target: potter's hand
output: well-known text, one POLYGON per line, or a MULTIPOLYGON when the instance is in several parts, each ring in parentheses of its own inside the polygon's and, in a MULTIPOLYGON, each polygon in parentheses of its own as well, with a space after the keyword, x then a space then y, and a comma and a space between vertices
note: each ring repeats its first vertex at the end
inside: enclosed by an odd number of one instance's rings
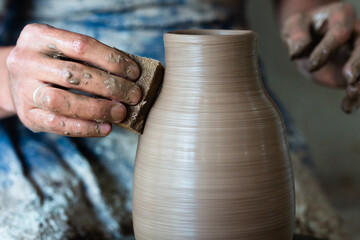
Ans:
POLYGON ((7 58, 7 64, 10 75, 10 83, 12 96, 18 116, 27 127, 36 132, 43 131, 65 135, 82 137, 105 136, 111 132, 111 123, 121 122, 126 114, 126 109, 123 103, 130 104, 136 104, 141 98, 141 89, 130 80, 136 80, 139 76, 139 68, 133 61, 119 51, 103 44, 90 37, 54 28, 47 25, 30 24, 23 29, 15 47, 7 58), (81 95, 68 91, 68 89, 74 89, 101 97, 97 98, 81 95))
POLYGON ((300 70, 308 77, 324 85, 331 87, 347 87, 347 96, 343 102, 343 109, 349 113, 357 102, 360 92, 360 83, 358 84, 360 73, 360 22, 356 17, 356 12, 351 4, 340 2, 323 6, 311 11, 296 14, 291 16, 283 23, 282 36, 288 47, 292 59, 296 59, 300 70))

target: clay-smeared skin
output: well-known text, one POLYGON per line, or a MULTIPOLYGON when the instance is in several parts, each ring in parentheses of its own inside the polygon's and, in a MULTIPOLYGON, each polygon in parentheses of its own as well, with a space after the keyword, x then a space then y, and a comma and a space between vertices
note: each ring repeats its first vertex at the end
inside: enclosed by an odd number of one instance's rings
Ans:
POLYGON ((123 103, 133 105, 138 103, 141 98, 141 89, 133 82, 139 77, 140 71, 136 63, 126 56, 120 51, 105 45, 90 37, 54 28, 47 25, 31 24, 25 27, 20 36, 15 47, 11 52, 7 60, 7 64, 10 75, 10 82, 14 102, 18 116, 27 127, 36 132, 43 131, 69 136, 86 137, 104 136, 110 133, 111 129, 110 123, 120 123, 126 115, 126 108, 123 103), (74 94, 66 89, 80 90, 103 98, 96 98, 74 94), (40 108, 33 103, 34 90, 45 83, 52 84, 40 88, 35 97, 36 101, 40 108), (113 80, 112 85, 107 84, 109 79, 113 80))
POLYGON ((257 62, 256 35, 250 31, 182 31, 165 35, 166 66, 165 76, 162 89, 148 116, 146 126, 140 140, 135 164, 133 200, 133 215, 136 240, 187 240, 191 239, 202 240, 236 239, 247 240, 261 239, 272 240, 291 240, 294 221, 294 194, 292 174, 284 127, 280 114, 262 86, 257 62))
POLYGON ((358 82, 360 74, 360 22, 357 18, 355 8, 350 4, 342 2, 337 2, 317 8, 311 11, 307 11, 291 15, 284 21, 283 28, 283 38, 289 49, 289 54, 292 59, 296 59, 301 70, 308 76, 318 82, 330 87, 347 87, 347 97, 344 99, 342 107, 345 112, 350 112, 358 105, 360 90, 358 82), (337 70, 342 69, 342 72, 337 70), (318 43, 318 39, 321 39, 318 43))

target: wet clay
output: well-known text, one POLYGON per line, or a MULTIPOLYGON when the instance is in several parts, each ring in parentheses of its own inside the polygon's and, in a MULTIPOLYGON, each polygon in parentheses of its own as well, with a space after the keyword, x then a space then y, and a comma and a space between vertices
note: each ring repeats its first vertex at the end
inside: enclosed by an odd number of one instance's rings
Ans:
POLYGON ((92 75, 89 73, 84 73, 83 76, 85 78, 90 78, 88 79, 92 78, 92 75))
POLYGON ((80 79, 78 78, 71 78, 69 81, 69 83, 75 85, 79 85, 80 83, 80 79))
POLYGON ((133 217, 136 240, 186 240, 190 239, 205 240, 233 239, 240 240, 291 240, 293 235, 294 221, 294 185, 289 153, 282 117, 262 85, 257 60, 256 33, 249 31, 198 30, 172 32, 165 34, 166 69, 162 90, 148 116, 143 134, 140 138, 135 164, 133 195, 133 217))
POLYGON ((57 50, 56 46, 53 44, 48 44, 48 48, 51 50, 57 50))
MULTIPOLYGON (((139 103, 133 106, 127 106, 127 114, 125 118, 122 122, 117 124, 122 127, 130 130, 139 134, 141 134, 143 130, 146 119, 150 109, 154 102, 159 91, 160 87, 162 83, 164 73, 164 69, 162 65, 159 61, 152 59, 138 56, 122 52, 127 56, 133 60, 140 66, 141 72, 139 79, 134 83, 140 87, 142 93, 142 97, 139 103)), ((104 82, 107 87, 115 84, 115 80, 109 79, 104 82)), ((123 58, 127 61, 127 58, 123 58)))
POLYGON ((106 58, 107 61, 112 63, 116 62, 116 58, 115 60, 113 53, 110 53, 109 57, 106 58))

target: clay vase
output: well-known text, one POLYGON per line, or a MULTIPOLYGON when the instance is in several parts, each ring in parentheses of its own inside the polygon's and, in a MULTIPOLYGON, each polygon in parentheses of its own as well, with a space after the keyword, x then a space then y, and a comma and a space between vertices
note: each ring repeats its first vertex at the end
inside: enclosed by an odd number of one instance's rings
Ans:
POLYGON ((137 240, 187 240, 194 239, 209 240, 213 239, 250 240, 291 240, 293 235, 294 213, 294 184, 284 124, 279 111, 264 89, 261 79, 257 59, 257 36, 251 31, 202 30, 172 31, 164 35, 166 56, 166 70, 162 89, 148 117, 143 134, 140 138, 135 164, 133 195, 133 216, 135 236, 137 240))

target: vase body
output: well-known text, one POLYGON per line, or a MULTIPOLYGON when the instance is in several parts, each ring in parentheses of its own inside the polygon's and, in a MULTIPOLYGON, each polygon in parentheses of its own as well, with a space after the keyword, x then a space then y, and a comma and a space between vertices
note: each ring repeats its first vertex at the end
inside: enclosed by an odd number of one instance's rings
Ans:
POLYGON ((212 239, 261 240, 292 240, 294 217, 294 189, 291 165, 284 124, 280 113, 264 89, 260 77, 257 59, 257 46, 256 33, 249 31, 198 30, 170 32, 165 35, 166 70, 162 89, 147 119, 146 125, 138 147, 134 173, 133 204, 133 215, 135 236, 137 240, 184 240, 195 239, 208 240, 212 239))

